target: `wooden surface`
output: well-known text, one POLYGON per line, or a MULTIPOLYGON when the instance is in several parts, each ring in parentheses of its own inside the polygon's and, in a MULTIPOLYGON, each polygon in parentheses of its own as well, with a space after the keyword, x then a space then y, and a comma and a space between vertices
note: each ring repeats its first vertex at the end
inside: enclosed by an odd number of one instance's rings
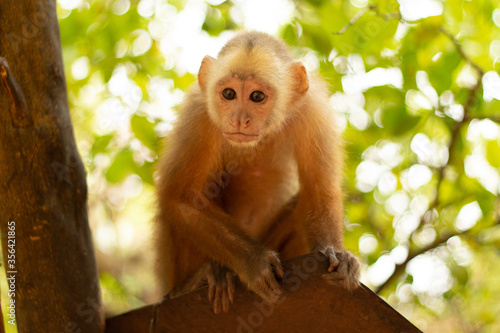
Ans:
POLYGON ((276 333, 285 332, 368 332, 372 333, 393 332, 407 333, 420 331, 384 301, 366 287, 363 286, 352 292, 327 283, 320 277, 327 267, 326 258, 319 254, 310 254, 285 261, 284 293, 278 304, 266 304, 239 284, 236 289, 235 299, 228 313, 214 314, 207 298, 207 288, 203 288, 192 293, 133 311, 107 320, 106 333, 125 332, 129 333, 190 332, 235 332, 239 333, 268 332, 276 333))

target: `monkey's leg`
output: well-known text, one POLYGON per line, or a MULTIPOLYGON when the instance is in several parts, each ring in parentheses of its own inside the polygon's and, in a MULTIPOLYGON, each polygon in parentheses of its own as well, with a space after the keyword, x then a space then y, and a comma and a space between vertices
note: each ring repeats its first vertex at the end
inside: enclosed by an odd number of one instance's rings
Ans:
POLYGON ((307 238, 307 233, 303 228, 303 223, 299 222, 300 211, 297 215, 296 206, 297 201, 295 197, 286 205, 278 215, 272 225, 264 236, 264 243, 270 248, 278 252, 282 260, 301 255, 314 251, 320 251, 328 257, 330 264, 327 272, 323 276, 329 283, 336 284, 341 283, 346 289, 356 289, 359 285, 360 265, 358 259, 350 252, 342 248, 337 249, 332 246, 324 248, 312 248, 307 238))
POLYGON ((297 219, 297 215, 293 213, 296 208, 297 198, 293 197, 283 208, 280 212, 274 219, 269 229, 261 237, 266 246, 278 252, 281 260, 309 253, 311 250, 307 240, 306 233, 301 224, 297 219))
POLYGON ((196 273, 207 259, 194 247, 189 243, 187 238, 173 230, 166 224, 162 228, 157 229, 158 234, 157 245, 157 255, 158 259, 156 268, 158 273, 160 289, 163 294, 168 294, 169 297, 175 297, 189 292, 191 290, 184 287, 189 278, 196 273))

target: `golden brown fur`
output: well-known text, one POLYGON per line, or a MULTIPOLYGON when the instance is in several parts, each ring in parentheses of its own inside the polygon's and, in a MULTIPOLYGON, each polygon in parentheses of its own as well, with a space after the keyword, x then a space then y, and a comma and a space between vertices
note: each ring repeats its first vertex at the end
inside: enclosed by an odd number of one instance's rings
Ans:
POLYGON ((278 293, 273 272, 280 274, 281 266, 274 253, 283 259, 321 249, 329 256, 331 265, 326 277, 330 280, 343 280, 346 287, 354 287, 358 284, 359 266, 355 257, 343 249, 343 224, 341 175, 343 157, 341 143, 329 102, 328 91, 320 80, 307 74, 302 64, 294 60, 285 45, 273 37, 258 32, 243 32, 228 42, 215 59, 206 56, 200 69, 199 82, 187 94, 174 130, 169 134, 159 168, 157 236, 158 271, 163 292, 174 295, 186 292, 199 285, 201 280, 207 280, 211 287, 211 300, 215 297, 215 311, 220 310, 221 302, 226 311, 233 292, 231 272, 235 272, 246 285, 266 300, 273 301, 278 293), (266 100, 260 103, 249 102, 244 95, 256 87, 266 92, 266 100), (228 84, 236 90, 237 98, 228 101, 218 94, 228 84), (238 132, 236 142, 226 132, 238 132), (248 142, 250 133, 259 139, 248 142))

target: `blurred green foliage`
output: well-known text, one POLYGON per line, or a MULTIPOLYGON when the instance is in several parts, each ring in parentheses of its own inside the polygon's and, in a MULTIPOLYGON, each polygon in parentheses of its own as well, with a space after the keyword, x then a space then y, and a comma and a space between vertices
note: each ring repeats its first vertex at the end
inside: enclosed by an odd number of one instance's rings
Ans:
MULTIPOLYGON (((347 146, 345 177, 346 201, 346 246, 358 254, 366 263, 363 280, 424 331, 499 332, 500 260, 500 127, 500 1, 427 0, 416 6, 437 6, 437 13, 414 17, 416 10, 406 8, 411 1, 297 0, 288 24, 280 26, 278 34, 328 82, 347 146)), ((214 39, 242 25, 233 10, 241 1, 216 1, 82 0, 72 7, 70 1, 60 1, 59 16, 70 104, 79 146, 88 171, 90 213, 107 312, 112 314, 161 298, 155 294, 149 250, 150 224, 154 214, 154 166, 160 150, 161 137, 168 133, 183 93, 195 80, 195 73, 186 69, 174 55, 182 52, 170 32, 176 19, 197 7, 203 16, 197 29, 199 35, 214 39)), ((175 36, 183 40, 182 31, 175 36)))

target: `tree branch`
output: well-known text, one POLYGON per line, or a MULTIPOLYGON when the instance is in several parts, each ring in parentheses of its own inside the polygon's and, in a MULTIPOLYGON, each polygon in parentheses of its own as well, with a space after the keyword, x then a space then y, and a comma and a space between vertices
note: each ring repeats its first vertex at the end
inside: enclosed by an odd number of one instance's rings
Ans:
MULTIPOLYGON (((455 148, 461 128, 470 121, 471 117, 469 117, 470 110, 472 107, 477 93, 480 89, 482 85, 483 70, 469 58, 464 52, 461 46, 455 38, 448 32, 445 29, 441 28, 441 32, 445 34, 453 43, 461 57, 472 67, 478 72, 478 76, 476 84, 470 90, 464 105, 464 118, 455 124, 451 132, 451 136, 448 148, 448 160, 445 165, 439 168, 438 173, 438 182, 436 186, 438 194, 445 176, 444 173, 446 169, 450 164, 453 159, 455 148)), ((390 284, 403 273, 409 261, 418 256, 439 246, 445 242, 451 237, 463 233, 455 233, 438 239, 427 247, 417 250, 411 254, 409 254, 407 259, 401 264, 397 265, 393 274, 380 286, 376 290, 377 293, 381 291, 390 284)), ((423 228, 423 226, 431 222, 432 221, 426 221, 426 216, 431 213, 435 208, 439 206, 439 196, 436 194, 434 201, 430 205, 426 213, 422 215, 419 225, 412 233, 409 238, 410 242, 410 248, 417 246, 412 240, 412 236, 423 228)))
POLYGON ((469 115, 465 118, 469 121, 475 119, 481 120, 486 119, 488 119, 494 122, 500 123, 500 116, 496 116, 480 115, 469 115))
POLYGON ((460 232, 453 234, 447 234, 435 240, 434 242, 423 248, 418 249, 409 254, 406 260, 402 264, 397 264, 394 272, 383 284, 379 286, 374 290, 377 294, 379 293, 388 286, 405 271, 407 264, 416 257, 426 253, 427 252, 437 248, 447 242, 451 238, 455 236, 459 236, 464 234, 467 232, 465 231, 460 232))
POLYGON ((353 25, 363 16, 372 8, 369 7, 365 9, 360 11, 355 15, 354 15, 348 23, 342 27, 339 31, 333 32, 334 35, 340 35, 342 34, 353 25))
MULTIPOLYGON (((457 144, 460 132, 464 125, 468 123, 473 119, 488 119, 500 123, 500 117, 496 116, 471 116, 470 112, 473 106, 478 92, 482 86, 482 79, 484 72, 482 68, 470 59, 470 58, 464 51, 458 40, 448 31, 441 26, 440 31, 449 38, 454 45, 461 58, 469 64, 477 73, 477 83, 470 89, 464 104, 464 116, 462 120, 457 122, 451 130, 451 135, 448 147, 448 162, 437 170, 437 182, 436 188, 438 194, 445 175, 445 170, 450 165, 454 158, 456 144, 457 144)), ((416 257, 440 246, 453 236, 463 234, 461 233, 447 235, 440 238, 431 244, 408 255, 408 258, 401 264, 397 265, 393 274, 380 286, 376 290, 377 294, 403 273, 408 263, 416 257)), ((414 24, 424 20, 410 21, 403 19, 400 12, 385 14, 380 13, 376 5, 372 5, 359 12, 341 29, 333 34, 338 35, 342 34, 354 24, 369 11, 373 11, 380 17, 385 20, 396 19, 409 24, 414 24)), ((429 207, 426 213, 422 215, 418 226, 412 233, 409 238, 410 242, 410 249, 418 246, 412 241, 412 236, 423 228, 427 224, 432 222, 432 214, 430 219, 427 218, 440 204, 438 195, 436 197, 429 207)))
POLYGON ((455 37, 448 31, 442 27, 441 26, 440 31, 448 37, 453 43, 458 52, 463 59, 477 71, 480 77, 480 79, 483 75, 483 70, 466 55, 462 47, 455 37))

